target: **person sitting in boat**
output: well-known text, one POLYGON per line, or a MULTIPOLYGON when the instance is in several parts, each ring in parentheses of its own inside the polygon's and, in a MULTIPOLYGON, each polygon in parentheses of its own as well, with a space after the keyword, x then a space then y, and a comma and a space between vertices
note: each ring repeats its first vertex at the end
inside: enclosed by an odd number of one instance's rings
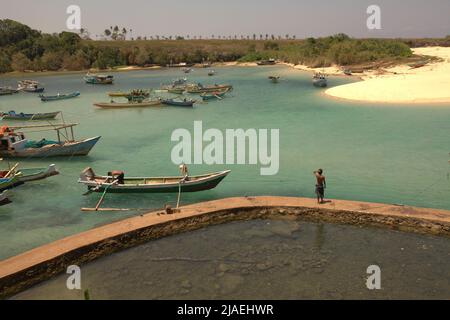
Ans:
POLYGON ((119 171, 115 170, 116 171, 108 172, 108 176, 112 177, 113 182, 114 181, 117 181, 117 184, 121 184, 121 185, 125 184, 125 180, 124 182, 125 176, 123 171, 119 171))

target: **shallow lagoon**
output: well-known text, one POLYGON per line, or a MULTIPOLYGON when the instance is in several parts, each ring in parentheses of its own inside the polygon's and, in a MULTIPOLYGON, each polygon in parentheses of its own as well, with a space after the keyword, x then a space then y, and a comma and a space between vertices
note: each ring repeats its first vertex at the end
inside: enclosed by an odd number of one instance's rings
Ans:
MULTIPOLYGON (((0 208, 0 260, 43 244, 99 225, 130 216, 137 213, 81 213, 80 207, 94 207, 99 195, 83 196, 84 188, 76 183, 80 171, 89 165, 102 175, 112 169, 123 169, 129 175, 177 175, 178 169, 170 160, 171 150, 175 144, 169 141, 173 130, 179 128, 192 129, 194 120, 202 120, 204 128, 232 129, 239 128, 280 128, 280 172, 274 176, 261 176, 259 165, 190 165, 191 175, 230 168, 233 172, 215 190, 182 196, 183 204, 232 196, 255 195, 314 196, 313 170, 323 166, 328 179, 327 197, 335 198, 410 205, 450 209, 449 151, 450 119, 450 105, 428 106, 400 106, 354 103, 331 99, 323 96, 321 91, 311 85, 310 74, 279 66, 275 67, 217 68, 218 75, 213 78, 207 76, 207 70, 197 69, 189 75, 190 80, 213 84, 225 82, 233 84, 235 89, 229 98, 196 106, 193 110, 163 107, 128 110, 100 110, 93 107, 92 102, 108 100, 107 91, 157 87, 176 78, 186 76, 179 70, 140 71, 116 73, 116 84, 112 86, 91 86, 83 83, 81 74, 38 77, 46 86, 47 94, 79 90, 83 96, 77 99, 42 104, 36 95, 28 94, 0 97, 0 111, 35 112, 62 110, 66 121, 80 123, 75 133, 78 139, 99 135, 103 137, 87 158, 29 160, 21 162, 26 166, 44 166, 55 162, 63 174, 52 179, 23 186, 12 191, 13 204, 0 208), (273 84, 266 78, 273 73, 281 75, 285 80, 278 84, 273 84)), ((161 208, 165 203, 176 203, 176 195, 130 195, 108 195, 104 206, 115 207, 161 208)), ((8 77, 0 79, 1 85, 14 85, 17 79, 8 77)), ((330 85, 336 85, 350 81, 345 78, 331 78, 330 85)), ((54 139, 54 132, 47 132, 44 137, 54 139)), ((39 139, 42 133, 33 133, 31 137, 39 139)))

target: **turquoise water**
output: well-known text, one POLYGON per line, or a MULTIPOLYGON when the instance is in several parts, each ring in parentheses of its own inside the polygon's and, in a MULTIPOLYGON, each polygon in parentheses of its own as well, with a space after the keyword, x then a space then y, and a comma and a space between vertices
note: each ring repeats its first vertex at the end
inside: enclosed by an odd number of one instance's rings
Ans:
MULTIPOLYGON (((83 83, 81 74, 38 77, 46 86, 47 94, 80 90, 81 98, 59 102, 43 103, 34 95, 28 94, 0 97, 0 111, 41 112, 62 110, 66 121, 80 123, 75 132, 77 139, 101 135, 102 139, 88 157, 63 159, 22 160, 23 166, 45 166, 54 162, 63 174, 56 177, 12 190, 12 204, 0 208, 0 259, 16 254, 54 240, 116 220, 126 218, 137 213, 81 213, 80 207, 94 207, 100 195, 81 196, 86 191, 77 181, 80 171, 89 165, 102 175, 112 169, 123 169, 129 175, 178 175, 178 167, 171 162, 170 155, 174 144, 170 140, 173 129, 181 128, 192 129, 194 120, 203 120, 204 129, 267 128, 280 129, 280 172, 274 176, 260 176, 260 165, 190 165, 191 175, 230 168, 233 172, 213 191, 182 195, 183 204, 232 196, 255 195, 314 196, 313 170, 323 167, 328 180, 327 197, 450 209, 449 151, 450 147, 450 105, 395 106, 344 102, 328 98, 311 85, 311 75, 285 67, 217 68, 218 76, 209 78, 206 70, 196 70, 189 76, 190 80, 212 84, 225 82, 233 84, 235 88, 231 96, 223 100, 198 105, 192 110, 188 109, 163 107, 128 110, 102 110, 92 107, 93 102, 108 101, 107 91, 154 87, 185 75, 179 70, 144 71, 116 73, 116 84, 112 86, 91 86, 83 83), (280 84, 273 84, 266 78, 275 72, 285 78, 280 84)), ((107 195, 104 207, 160 208, 167 203, 176 204, 176 194, 137 195, 107 195)), ((54 132, 40 133, 29 134, 33 138, 54 138, 54 132)), ((0 79, 1 85, 14 85, 17 79, 8 77, 0 79)), ((332 86, 351 81, 345 78, 333 78, 329 81, 332 86)))
POLYGON ((68 275, 63 274, 17 295, 14 299, 83 299, 83 290, 89 290, 91 299, 305 299, 448 299, 450 294, 448 261, 450 257, 449 244, 447 238, 405 233, 368 227, 364 228, 343 225, 310 223, 301 221, 255 220, 221 225, 152 241, 140 246, 102 258, 81 267, 81 290, 67 290, 66 283, 68 275), (368 290, 366 286, 367 267, 376 264, 380 269, 381 290, 368 290))

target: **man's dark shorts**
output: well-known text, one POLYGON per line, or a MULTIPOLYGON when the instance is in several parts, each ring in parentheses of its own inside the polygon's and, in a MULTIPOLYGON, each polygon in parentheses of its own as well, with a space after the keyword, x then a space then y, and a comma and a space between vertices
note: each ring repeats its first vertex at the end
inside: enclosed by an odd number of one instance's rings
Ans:
POLYGON ((324 186, 318 185, 316 185, 316 189, 315 191, 318 197, 319 197, 323 198, 324 196, 324 186))

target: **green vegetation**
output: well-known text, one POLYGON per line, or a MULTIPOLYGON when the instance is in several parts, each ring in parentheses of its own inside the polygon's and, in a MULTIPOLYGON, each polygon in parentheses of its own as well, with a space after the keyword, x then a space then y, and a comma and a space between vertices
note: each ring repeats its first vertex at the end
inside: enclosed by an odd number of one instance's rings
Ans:
POLYGON ((13 20, 0 20, 0 73, 15 71, 30 71, 85 70, 91 68, 104 69, 128 65, 144 66, 183 62, 189 63, 238 61, 249 62, 273 58, 296 64, 303 64, 313 67, 323 67, 333 65, 359 65, 375 63, 382 61, 400 61, 413 55, 410 48, 419 44, 431 44, 450 45, 450 38, 430 40, 431 39, 407 40, 381 39, 353 39, 344 34, 320 38, 310 38, 303 40, 296 40, 288 35, 283 39, 279 36, 262 35, 225 37, 217 36, 213 39, 209 40, 178 36, 171 37, 153 36, 148 40, 138 37, 134 40, 126 40, 126 35, 132 31, 125 28, 111 27, 104 32, 108 40, 96 41, 90 39, 88 30, 82 29, 79 34, 67 32, 56 34, 45 34, 13 20))

